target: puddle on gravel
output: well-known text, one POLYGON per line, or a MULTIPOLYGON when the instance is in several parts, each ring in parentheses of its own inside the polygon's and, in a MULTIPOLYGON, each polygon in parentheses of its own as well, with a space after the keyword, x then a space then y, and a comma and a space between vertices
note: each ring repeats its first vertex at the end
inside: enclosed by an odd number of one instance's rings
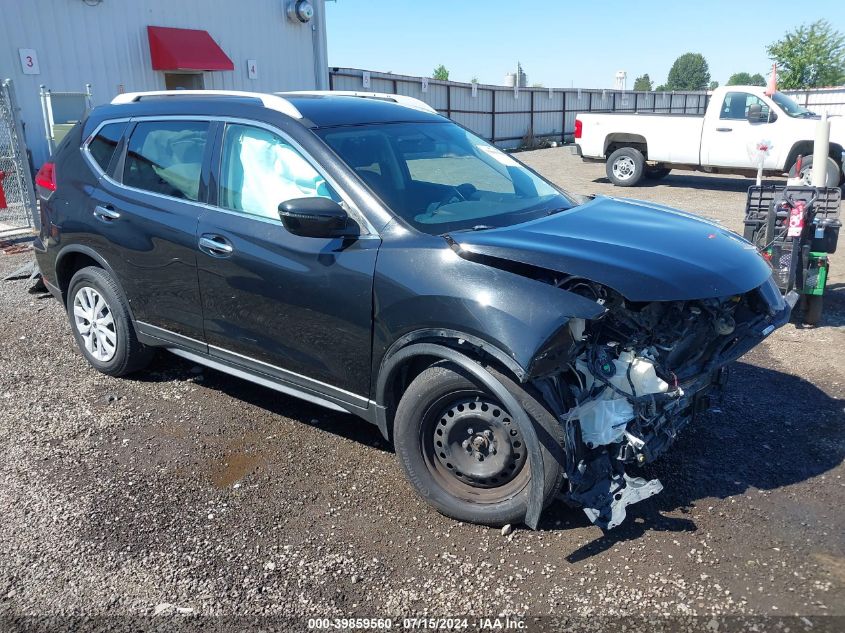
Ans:
POLYGON ((845 558, 842 557, 824 553, 815 553, 811 556, 819 563, 840 583, 845 587, 845 558))
POLYGON ((262 461, 259 455, 242 452, 228 454, 223 463, 212 466, 210 476, 214 486, 220 488, 227 488, 231 486, 236 482, 254 471, 262 461))

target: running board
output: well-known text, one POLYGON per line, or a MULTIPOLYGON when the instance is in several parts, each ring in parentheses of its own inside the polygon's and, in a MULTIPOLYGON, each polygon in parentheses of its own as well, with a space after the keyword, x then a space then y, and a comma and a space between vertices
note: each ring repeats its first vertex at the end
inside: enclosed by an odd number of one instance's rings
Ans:
POLYGON ((238 378, 245 380, 312 403, 335 411, 360 415, 360 413, 343 407, 335 403, 315 395, 258 375, 235 368, 202 355, 174 347, 166 347, 165 349, 178 356, 238 378))

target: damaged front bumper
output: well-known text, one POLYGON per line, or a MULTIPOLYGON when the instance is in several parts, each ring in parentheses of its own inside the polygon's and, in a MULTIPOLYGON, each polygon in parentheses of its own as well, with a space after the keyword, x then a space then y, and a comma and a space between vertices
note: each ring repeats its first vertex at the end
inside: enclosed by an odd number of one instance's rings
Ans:
POLYGON ((658 306, 620 304, 607 310, 610 323, 580 324, 573 328, 576 356, 566 371, 535 381, 548 402, 556 399, 558 415, 565 430, 567 487, 561 496, 567 503, 583 508, 590 521, 603 529, 612 529, 624 521, 628 506, 662 491, 662 482, 632 475, 625 469, 653 462, 670 447, 680 432, 701 413, 708 410, 727 382, 727 365, 747 352, 788 321, 793 302, 785 301, 773 283, 768 282, 744 296, 658 306), (673 323, 671 336, 663 330, 670 316, 683 324, 673 323))

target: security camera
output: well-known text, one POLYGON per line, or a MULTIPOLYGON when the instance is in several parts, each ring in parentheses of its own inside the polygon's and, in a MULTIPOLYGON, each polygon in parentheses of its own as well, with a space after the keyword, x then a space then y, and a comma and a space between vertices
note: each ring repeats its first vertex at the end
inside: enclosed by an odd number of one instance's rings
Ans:
POLYGON ((307 23, 314 17, 314 8, 312 4, 309 0, 293 0, 287 4, 287 17, 293 22, 307 23))

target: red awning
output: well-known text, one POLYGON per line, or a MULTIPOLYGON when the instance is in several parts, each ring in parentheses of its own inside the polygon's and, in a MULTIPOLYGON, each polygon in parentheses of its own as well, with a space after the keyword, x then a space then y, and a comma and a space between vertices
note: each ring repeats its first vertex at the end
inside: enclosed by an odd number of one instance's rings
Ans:
POLYGON ((202 30, 147 26, 153 70, 233 70, 234 66, 231 60, 213 39, 207 31, 202 30))

